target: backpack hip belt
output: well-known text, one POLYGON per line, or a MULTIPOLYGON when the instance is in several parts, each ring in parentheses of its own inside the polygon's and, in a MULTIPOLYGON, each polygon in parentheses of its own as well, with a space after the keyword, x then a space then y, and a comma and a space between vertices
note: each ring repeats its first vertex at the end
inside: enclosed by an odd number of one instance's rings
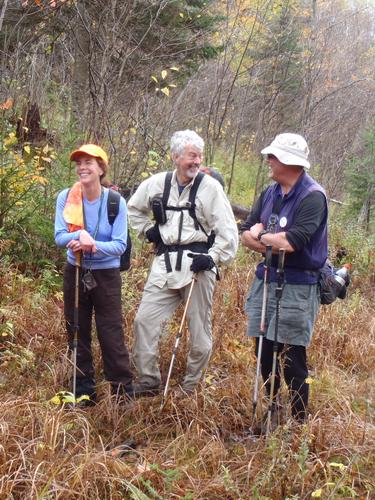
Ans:
POLYGON ((183 252, 185 251, 189 251, 197 253, 203 253, 207 254, 209 247, 208 243, 204 242, 195 242, 190 244, 182 245, 177 244, 173 245, 169 245, 161 244, 157 247, 156 255, 160 256, 160 255, 164 254, 166 267, 168 273, 172 272, 172 270, 169 253, 172 252, 177 252, 177 258, 175 270, 180 272, 181 267, 183 252))

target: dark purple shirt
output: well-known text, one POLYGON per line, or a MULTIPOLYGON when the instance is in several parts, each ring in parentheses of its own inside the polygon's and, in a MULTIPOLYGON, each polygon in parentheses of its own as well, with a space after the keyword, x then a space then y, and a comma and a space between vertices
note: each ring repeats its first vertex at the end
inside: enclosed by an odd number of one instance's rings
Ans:
MULTIPOLYGON (((289 243, 296 250, 292 253, 287 253, 285 260, 285 279, 287 283, 316 283, 318 279, 318 271, 323 266, 328 254, 327 229, 327 220, 328 212, 326 196, 322 187, 307 174, 303 173, 290 192, 283 196, 279 184, 273 184, 265 190, 255 204, 250 215, 241 228, 242 231, 249 229, 254 223, 261 222, 267 227, 272 213, 277 213, 277 223, 275 227, 275 232, 285 232, 289 243)), ((271 272, 271 280, 276 281, 277 255, 274 255, 271 272)), ((259 278, 263 278, 263 263, 258 265, 256 273, 259 278)))

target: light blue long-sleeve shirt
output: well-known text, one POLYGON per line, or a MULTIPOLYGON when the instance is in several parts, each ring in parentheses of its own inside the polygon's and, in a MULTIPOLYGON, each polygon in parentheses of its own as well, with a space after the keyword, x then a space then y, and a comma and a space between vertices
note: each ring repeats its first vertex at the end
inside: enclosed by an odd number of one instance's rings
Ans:
MULTIPOLYGON (((112 226, 108 223, 108 213, 107 209, 108 193, 109 189, 103 188, 104 191, 103 196, 100 221, 97 233, 95 239, 97 252, 93 254, 88 253, 84 253, 82 265, 84 268, 99 269, 119 268, 120 264, 120 257, 126 249, 127 235, 127 209, 125 200, 121 197, 119 208, 119 212, 112 226)), ((55 224, 55 241, 58 247, 63 248, 73 239, 79 240, 80 230, 73 232, 69 232, 68 226, 63 217, 63 211, 66 201, 69 189, 65 189, 59 193, 56 203, 55 224)), ((89 201, 83 197, 86 229, 92 237, 97 225, 100 203, 100 197, 93 201, 89 201)), ((67 249, 67 260, 70 264, 75 265, 75 258, 72 249, 67 249)))

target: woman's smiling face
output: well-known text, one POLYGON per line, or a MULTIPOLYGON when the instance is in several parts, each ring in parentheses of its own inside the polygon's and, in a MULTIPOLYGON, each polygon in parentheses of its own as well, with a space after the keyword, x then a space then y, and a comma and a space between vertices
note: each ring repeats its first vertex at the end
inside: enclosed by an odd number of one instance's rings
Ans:
POLYGON ((84 184, 88 184, 93 182, 97 182, 104 173, 98 162, 96 158, 86 154, 82 154, 75 160, 76 166, 76 172, 80 180, 84 184))

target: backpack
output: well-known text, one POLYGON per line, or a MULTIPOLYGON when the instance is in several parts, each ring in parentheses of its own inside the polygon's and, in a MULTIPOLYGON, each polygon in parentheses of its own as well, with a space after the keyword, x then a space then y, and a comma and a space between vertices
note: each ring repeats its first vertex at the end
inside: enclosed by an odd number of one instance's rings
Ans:
MULTIPOLYGON (((118 214, 121 196, 118 192, 112 189, 109 189, 108 194, 107 206, 108 220, 109 224, 112 226, 118 214)), ((131 256, 132 244, 128 226, 127 239, 127 244, 125 252, 120 256, 120 271, 128 271, 131 266, 131 256)))

